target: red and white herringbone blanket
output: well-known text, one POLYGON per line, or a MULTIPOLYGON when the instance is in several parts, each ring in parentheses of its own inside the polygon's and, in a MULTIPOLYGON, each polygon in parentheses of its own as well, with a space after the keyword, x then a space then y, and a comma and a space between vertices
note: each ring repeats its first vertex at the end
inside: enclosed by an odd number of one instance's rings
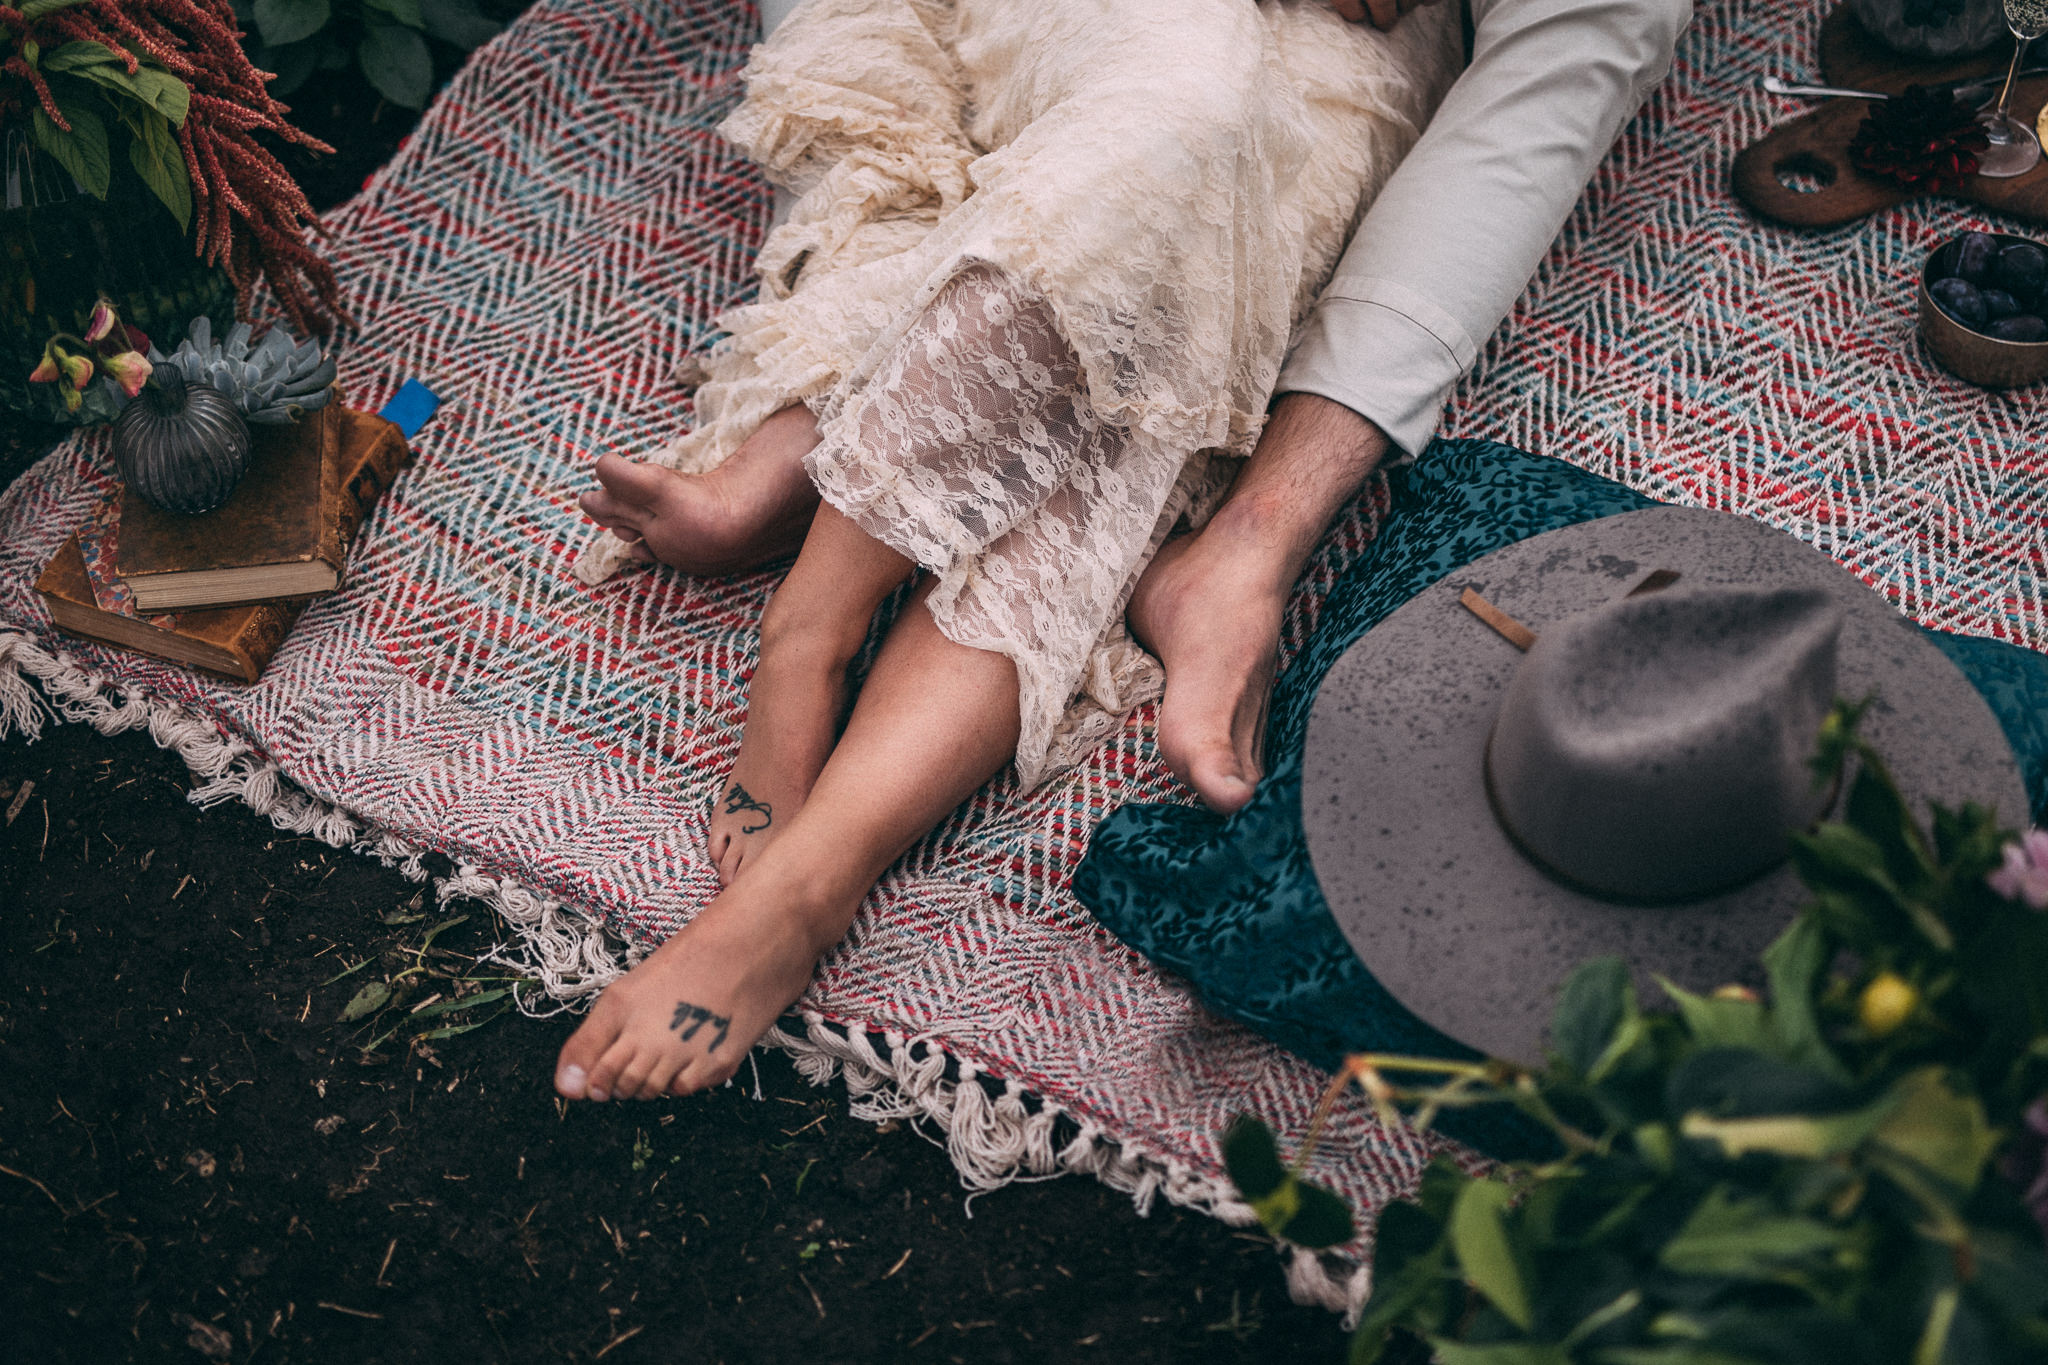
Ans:
MULTIPOLYGON (((363 328, 344 342, 341 377, 356 404, 373 407, 415 375, 447 399, 415 444, 419 458, 366 525, 343 590, 309 608, 262 682, 243 687, 57 637, 28 585, 112 477, 102 442, 73 442, 40 464, 0 498, 0 724, 36 724, 34 681, 69 715, 111 730, 146 724, 206 778, 198 799, 240 798, 292 827, 400 860, 438 849, 464 869, 441 890, 489 899, 559 999, 589 994, 619 969, 591 921, 644 948, 674 930, 717 886, 700 846, 706 805, 734 755, 768 573, 708 582, 648 569, 590 589, 567 571, 591 531, 574 506, 598 454, 654 450, 691 420, 674 366, 710 340, 712 316, 743 296, 769 203, 761 182, 715 135, 757 23, 750 7, 713 0, 542 0, 456 79, 394 162, 332 222, 335 260, 363 328)), ((1784 112, 1753 91, 1760 73, 1804 71, 1819 12, 1790 1, 1706 0, 1670 80, 1626 134, 1528 296, 1459 397, 1450 429, 1572 459, 1661 497, 1758 515, 1834 553, 1927 623, 2044 646, 2042 392, 1986 396, 1934 371, 1912 342, 1909 284, 1921 250, 1974 215, 1932 202, 1826 235, 1762 229, 1725 192, 1732 155, 1784 112)), ((924 1116, 940 1130, 971 1185, 1069 1168, 1246 1219, 1221 1180, 1216 1135, 1234 1111, 1266 1114, 1290 1144, 1301 1136, 1324 1077, 1256 1036, 1214 1017, 1098 927, 1065 889, 1095 822, 1118 803, 1183 799, 1155 759, 1150 709, 1138 713, 1081 769, 1027 797, 998 780, 892 869, 804 1001, 805 1034, 785 1038, 816 1077, 841 1068, 864 1114, 924 1116)), ((1314 1172, 1368 1212, 1415 1181, 1431 1144, 1342 1112, 1314 1172)), ((1287 631, 1298 644, 1331 577, 1369 537, 1381 505, 1370 496, 1342 519, 1297 598, 1287 631)), ((1294 1263, 1296 1289, 1339 1304, 1363 1291, 1354 1258, 1294 1263)))

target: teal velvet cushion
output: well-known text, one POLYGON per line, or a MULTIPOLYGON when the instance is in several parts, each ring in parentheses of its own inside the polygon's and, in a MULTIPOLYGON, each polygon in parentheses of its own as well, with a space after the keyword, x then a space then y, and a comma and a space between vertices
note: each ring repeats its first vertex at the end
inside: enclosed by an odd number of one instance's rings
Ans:
MULTIPOLYGON (((1210 1007, 1253 1028, 1320 1067, 1333 1068, 1345 1053, 1367 1050, 1451 1057, 1475 1055, 1406 1011, 1365 969, 1333 921, 1312 871, 1299 819, 1303 738, 1321 678, 1352 643, 1414 594, 1483 555, 1546 530, 1654 505, 1637 492, 1564 463, 1491 442, 1438 440, 1413 464, 1390 475, 1393 504, 1380 533, 1332 589, 1313 636, 1276 687, 1267 739, 1267 773, 1248 806, 1228 818, 1188 806, 1125 805, 1100 824, 1072 883, 1076 894, 1114 934, 1156 963, 1185 977, 1210 1007)), ((1984 694, 2003 724, 2021 763, 2036 822, 2048 811, 2048 658, 2006 643, 1928 633, 1984 694)), ((1461 1138, 1502 1155, 1525 1146, 1526 1130, 1473 1110, 1441 1125, 1461 1138)))

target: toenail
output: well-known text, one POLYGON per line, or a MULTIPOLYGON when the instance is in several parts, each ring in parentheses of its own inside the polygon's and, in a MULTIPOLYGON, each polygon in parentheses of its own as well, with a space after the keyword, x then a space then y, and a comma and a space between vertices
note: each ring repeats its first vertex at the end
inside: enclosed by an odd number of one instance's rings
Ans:
POLYGON ((607 1102, 610 1098, 610 1093, 602 1087, 592 1087, 588 1093, 590 1099, 597 1102, 607 1102))
POLYGON ((577 1065, 571 1064, 560 1071, 557 1077, 557 1089, 572 1098, 581 1098, 585 1091, 587 1078, 584 1069, 577 1065))

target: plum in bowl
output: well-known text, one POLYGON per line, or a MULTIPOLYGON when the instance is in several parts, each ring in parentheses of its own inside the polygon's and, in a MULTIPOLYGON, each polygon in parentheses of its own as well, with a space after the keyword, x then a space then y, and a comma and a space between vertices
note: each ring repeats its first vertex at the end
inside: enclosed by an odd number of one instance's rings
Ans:
POLYGON ((1932 253, 1920 277, 1919 320, 1922 337, 1938 363, 1961 378, 1989 389, 2017 387, 2048 379, 2048 246, 2018 236, 1971 231, 1961 234, 1932 253))

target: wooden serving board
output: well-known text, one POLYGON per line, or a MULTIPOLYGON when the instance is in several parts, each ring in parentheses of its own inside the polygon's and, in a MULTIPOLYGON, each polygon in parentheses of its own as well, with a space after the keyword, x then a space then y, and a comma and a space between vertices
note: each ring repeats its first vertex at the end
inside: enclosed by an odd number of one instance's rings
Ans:
MULTIPOLYGON (((1872 104, 1864 100, 1834 99, 1777 128, 1738 156, 1732 174, 1736 194, 1760 216, 1793 226, 1823 228, 1846 224, 1924 193, 1861 172, 1849 162, 1848 146, 1872 104), (1812 187, 1809 193, 1784 183, 1789 174, 1812 187)), ((1896 94, 1913 84, 1936 84, 2002 74, 2012 54, 2004 44, 1983 55, 1947 61, 1918 61, 1899 56, 1873 39, 1843 6, 1830 14, 1821 27, 1818 58, 1824 84, 1896 94)), ((2003 179, 1972 177, 1952 196, 2033 222, 2048 222, 2048 159, 2022 176, 2003 179)), ((2048 98, 2048 75, 2023 79, 2013 94, 2012 113, 2027 126, 2034 127, 2048 98)), ((2048 58, 2048 39, 2030 47, 2028 63, 2048 58)))

